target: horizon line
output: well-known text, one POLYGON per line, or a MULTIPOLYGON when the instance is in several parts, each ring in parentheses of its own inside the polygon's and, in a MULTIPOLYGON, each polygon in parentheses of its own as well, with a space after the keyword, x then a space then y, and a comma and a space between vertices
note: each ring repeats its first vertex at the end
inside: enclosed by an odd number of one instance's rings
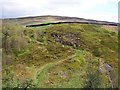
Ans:
POLYGON ((2 20, 9 19, 7 20, 12 19, 22 19, 29 18, 42 17, 63 17, 74 18, 81 19, 92 20, 106 22, 110 22, 113 23, 111 22, 118 23, 120 22, 116 21, 118 22, 114 21, 109 21, 105 20, 91 19, 78 17, 76 16, 77 17, 73 16, 67 16, 53 15, 33 15, 35 16, 32 15, 30 16, 26 16, 14 17, 10 17, 6 18, 8 17, 4 18, 0 18, 2 20))

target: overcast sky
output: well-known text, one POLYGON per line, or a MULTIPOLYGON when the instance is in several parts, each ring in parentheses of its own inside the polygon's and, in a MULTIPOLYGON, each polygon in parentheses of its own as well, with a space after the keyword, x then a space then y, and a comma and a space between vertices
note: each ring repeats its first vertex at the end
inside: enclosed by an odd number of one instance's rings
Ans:
POLYGON ((95 19, 100 20, 111 21, 118 22, 118 1, 120 0, 0 0, 0 5, 2 13, 1 17, 4 18, 22 17, 29 16, 34 16, 47 15, 51 15, 68 16, 77 17, 89 19, 95 19))

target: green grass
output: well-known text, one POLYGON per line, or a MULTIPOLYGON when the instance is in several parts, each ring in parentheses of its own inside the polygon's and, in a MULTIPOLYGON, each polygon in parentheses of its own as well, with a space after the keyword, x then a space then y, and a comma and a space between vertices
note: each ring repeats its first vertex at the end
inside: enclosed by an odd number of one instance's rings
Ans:
POLYGON ((37 82, 36 87, 41 88, 43 86, 41 84, 44 79, 47 78, 49 70, 53 65, 54 64, 48 64, 44 66, 42 70, 40 69, 41 70, 36 73, 38 73, 36 79, 37 79, 36 84, 37 82))
MULTIPOLYGON (((118 53, 118 33, 107 29, 107 31, 102 25, 98 25, 76 24, 68 24, 52 25, 39 27, 29 28, 23 27, 19 25, 10 24, 6 24, 3 28, 2 36, 3 42, 3 63, 3 75, 4 75, 3 79, 8 79, 8 81, 4 81, 3 86, 4 87, 26 87, 31 85, 31 87, 43 88, 47 87, 48 88, 52 87, 61 88, 76 88, 95 87, 100 88, 98 87, 103 87, 108 88, 106 87, 111 87, 107 75, 106 77, 106 73, 100 72, 99 67, 100 69, 100 62, 101 60, 108 64, 112 67, 113 71, 110 72, 111 78, 113 80, 117 83, 116 79, 114 78, 117 76, 118 66, 118 57, 117 59, 118 53), (23 68, 28 67, 30 68, 34 67, 33 71, 31 70, 33 69, 29 70, 32 72, 36 72, 38 73, 31 77, 33 77, 37 78, 35 79, 32 78, 21 80, 15 76, 16 74, 17 76, 16 70, 16 66, 20 64, 24 65, 23 66, 23 68), (60 38, 56 37, 56 38, 51 35, 55 32, 58 36, 61 35, 61 41, 61 42, 55 41, 60 38), (68 45, 64 43, 61 43, 62 41, 70 43, 73 42, 73 45, 68 45), (11 73, 10 71, 14 71, 14 75, 10 77, 11 73), (9 74, 4 74, 9 71, 10 72, 9 74), (77 47, 77 45, 78 44, 81 46, 77 47), (13 78, 11 79, 11 81, 9 77, 13 78), (12 83, 13 85, 9 84, 12 83)), ((24 69, 20 69, 19 71, 25 73, 24 69)), ((116 87, 116 84, 113 86, 116 87)))

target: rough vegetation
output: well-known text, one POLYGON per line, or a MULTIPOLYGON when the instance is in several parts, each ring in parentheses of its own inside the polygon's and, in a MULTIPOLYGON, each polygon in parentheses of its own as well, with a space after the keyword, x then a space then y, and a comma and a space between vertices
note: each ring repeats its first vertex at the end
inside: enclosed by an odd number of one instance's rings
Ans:
POLYGON ((104 26, 100 25, 78 24, 67 24, 53 25, 38 27, 23 27, 22 25, 11 23, 3 23, 3 27, 2 36, 3 41, 2 45, 3 57, 2 66, 3 64, 3 70, 2 74, 3 78, 3 88, 9 87, 10 88, 46 88, 113 88, 117 87, 118 67, 118 33, 105 28, 104 26))

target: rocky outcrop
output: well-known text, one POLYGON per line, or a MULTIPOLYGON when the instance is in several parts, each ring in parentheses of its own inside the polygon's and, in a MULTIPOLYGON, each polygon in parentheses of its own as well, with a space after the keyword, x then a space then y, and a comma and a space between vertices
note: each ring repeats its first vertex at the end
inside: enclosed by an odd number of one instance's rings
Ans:
POLYGON ((80 47, 81 43, 80 45, 81 40, 78 34, 74 34, 74 33, 69 32, 67 33, 58 33, 60 34, 56 33, 53 33, 50 35, 56 39, 54 40, 64 45, 72 46, 76 47, 80 47))

